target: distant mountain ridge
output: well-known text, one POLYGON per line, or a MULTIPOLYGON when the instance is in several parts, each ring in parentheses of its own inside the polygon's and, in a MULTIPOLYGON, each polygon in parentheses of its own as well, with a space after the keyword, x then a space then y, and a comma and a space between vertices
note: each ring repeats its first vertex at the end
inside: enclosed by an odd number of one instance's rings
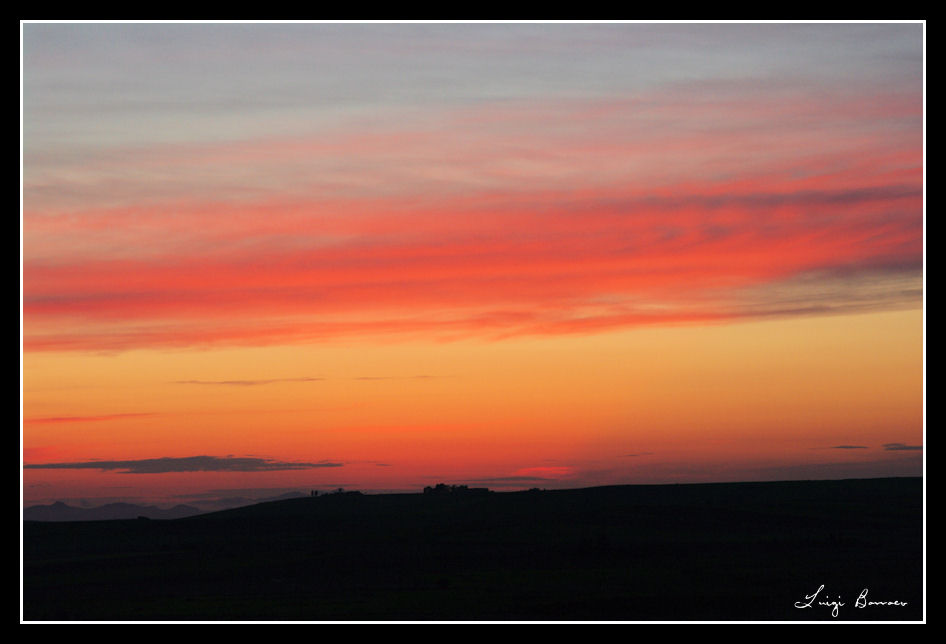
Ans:
POLYGON ((243 507, 263 503, 309 496, 301 492, 295 491, 264 498, 229 497, 215 500, 211 502, 203 501, 200 506, 180 504, 168 509, 163 509, 155 506, 116 502, 92 508, 84 508, 69 505, 61 501, 46 505, 36 505, 24 508, 23 519, 29 521, 86 521, 135 519, 140 517, 163 520, 184 518, 201 514, 243 507))
POLYGON ((135 519, 141 517, 152 519, 179 519, 203 513, 204 511, 189 505, 178 505, 168 509, 163 509, 156 506, 147 506, 125 503, 112 503, 92 508, 82 508, 70 506, 62 502, 57 502, 52 504, 32 506, 24 509, 23 516, 24 520, 33 521, 87 521, 135 519))

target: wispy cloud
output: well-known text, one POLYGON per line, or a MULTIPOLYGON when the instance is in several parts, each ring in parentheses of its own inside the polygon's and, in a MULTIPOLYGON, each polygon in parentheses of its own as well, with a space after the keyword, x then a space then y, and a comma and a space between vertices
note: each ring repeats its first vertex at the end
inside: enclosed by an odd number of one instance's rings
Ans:
POLYGON ((506 476, 486 477, 480 477, 473 479, 466 479, 458 482, 499 487, 520 487, 527 484, 545 482, 558 482, 572 477, 576 471, 576 467, 563 465, 540 466, 521 468, 506 476))
POLYGON ((479 483, 493 483, 497 484, 506 483, 522 483, 542 481, 553 481, 558 479, 548 477, 532 476, 507 476, 505 477, 491 477, 472 479, 464 479, 468 481, 479 483))
POLYGON ((193 457, 167 457, 148 459, 126 460, 112 460, 54 463, 24 464, 25 469, 86 469, 115 470, 122 473, 141 474, 153 474, 179 472, 220 471, 255 472, 310 469, 332 467, 342 467, 344 463, 334 462, 288 462, 262 458, 242 457, 191 456, 193 457))
POLYGON ((832 449, 867 449, 867 446, 859 445, 837 445, 832 447, 832 449))
POLYGON ((129 413, 88 416, 67 416, 45 417, 36 417, 24 419, 24 423, 36 424, 45 423, 67 423, 90 422, 96 422, 155 416, 157 413, 129 413))
POLYGON ((299 377, 297 378, 285 378, 267 379, 245 380, 186 380, 174 381, 174 384, 205 385, 234 386, 251 386, 290 382, 316 382, 325 380, 325 378, 317 377, 299 377))
POLYGON ((416 375, 412 376, 357 376, 353 378, 354 380, 365 381, 396 380, 422 380, 439 378, 438 376, 426 375, 416 375))
POLYGON ((923 449, 922 445, 909 445, 902 443, 888 443, 884 445, 884 449, 888 451, 920 451, 923 449))

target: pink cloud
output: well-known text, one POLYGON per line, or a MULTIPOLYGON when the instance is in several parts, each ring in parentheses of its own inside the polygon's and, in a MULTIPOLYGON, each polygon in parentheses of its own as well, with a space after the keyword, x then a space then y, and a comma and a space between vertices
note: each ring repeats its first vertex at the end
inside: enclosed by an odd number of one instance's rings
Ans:
POLYGON ((28 198, 24 224, 24 342, 29 349, 186 345, 192 343, 297 341, 355 333, 424 333, 469 334, 566 333, 641 324, 702 322, 815 308, 796 302, 789 307, 764 302, 733 304, 745 291, 815 273, 916 270, 922 258, 922 163, 917 105, 907 97, 845 92, 806 97, 796 87, 768 94, 736 84, 713 99, 674 90, 630 99, 488 106, 435 113, 394 128, 342 129, 321 136, 164 147, 149 155, 126 151, 98 159, 82 172, 105 177, 124 161, 145 186, 157 185, 151 172, 205 167, 211 185, 257 177, 256 199, 197 198, 190 190, 109 207, 45 208, 43 198, 28 198), (347 166, 354 181, 328 190, 317 174, 324 164, 347 166), (367 183, 385 188, 361 191, 367 183))

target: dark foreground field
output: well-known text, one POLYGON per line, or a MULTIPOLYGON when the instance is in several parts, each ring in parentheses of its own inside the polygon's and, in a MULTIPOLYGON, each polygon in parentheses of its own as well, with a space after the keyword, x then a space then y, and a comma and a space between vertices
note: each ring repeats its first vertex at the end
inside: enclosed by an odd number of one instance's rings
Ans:
POLYGON ((24 524, 23 611, 24 620, 919 620, 923 619, 922 484, 921 478, 834 481, 609 487, 543 492, 423 495, 332 495, 275 502, 186 519, 24 524), (840 600, 836 618, 826 603, 840 600))

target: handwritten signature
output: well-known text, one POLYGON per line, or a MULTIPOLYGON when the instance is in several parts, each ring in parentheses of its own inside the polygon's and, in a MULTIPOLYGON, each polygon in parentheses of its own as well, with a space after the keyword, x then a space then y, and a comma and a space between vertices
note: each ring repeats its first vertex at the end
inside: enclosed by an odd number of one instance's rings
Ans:
MULTIPOLYGON (((805 596, 805 601, 799 601, 794 604, 796 608, 810 608, 815 605, 829 607, 834 618, 838 616, 840 608, 846 605, 839 594, 833 601, 827 593, 822 601, 818 599, 819 594, 826 588, 823 583, 814 593, 805 596)), ((869 589, 864 588, 857 597, 853 605, 856 608, 864 608, 870 606, 906 606, 908 602, 896 600, 892 601, 880 601, 868 600, 869 589)))

